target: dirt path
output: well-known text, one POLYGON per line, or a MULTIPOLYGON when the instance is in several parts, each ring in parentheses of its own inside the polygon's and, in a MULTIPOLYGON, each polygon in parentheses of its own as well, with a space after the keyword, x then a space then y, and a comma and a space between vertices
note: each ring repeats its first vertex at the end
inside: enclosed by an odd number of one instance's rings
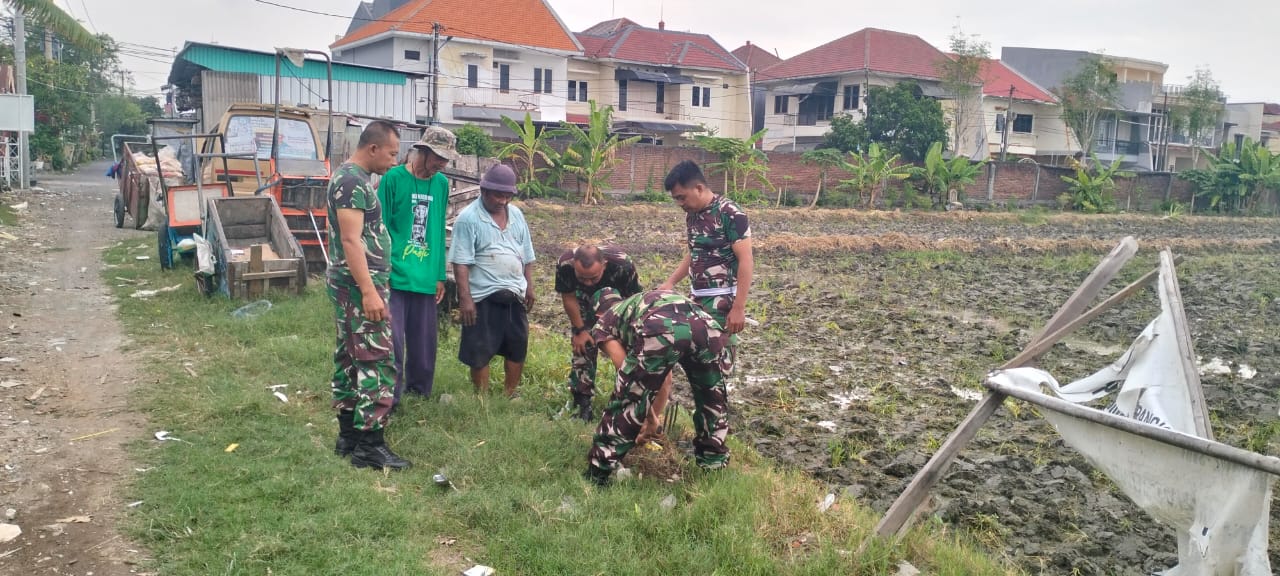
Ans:
POLYGON ((108 165, 97 162, 75 174, 45 177, 37 190, 0 194, 0 204, 26 204, 14 226, 0 226, 0 521, 20 526, 22 534, 12 541, 0 542, 0 575, 88 574, 110 576, 139 573, 136 565, 144 556, 116 530, 116 522, 127 511, 123 483, 136 472, 123 446, 145 434, 143 417, 129 410, 128 395, 136 380, 135 362, 120 350, 126 341, 107 290, 100 278, 102 249, 123 240, 141 238, 142 232, 114 229, 111 213, 114 183, 103 176, 108 165))

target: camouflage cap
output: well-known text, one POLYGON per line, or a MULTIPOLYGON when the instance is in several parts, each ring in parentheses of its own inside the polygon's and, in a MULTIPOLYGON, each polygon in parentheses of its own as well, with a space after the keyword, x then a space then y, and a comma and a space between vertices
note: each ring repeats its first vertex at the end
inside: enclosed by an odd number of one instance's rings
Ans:
POLYGON ((618 291, 611 287, 604 287, 599 290, 593 295, 592 299, 595 305, 597 316, 604 316, 605 311, 622 301, 622 297, 618 291))
POLYGON ((430 150, 438 155, 451 161, 457 160, 460 156, 456 149, 456 137, 452 132, 444 128, 436 126, 429 126, 424 131, 422 138, 412 146, 415 148, 425 148, 430 150))

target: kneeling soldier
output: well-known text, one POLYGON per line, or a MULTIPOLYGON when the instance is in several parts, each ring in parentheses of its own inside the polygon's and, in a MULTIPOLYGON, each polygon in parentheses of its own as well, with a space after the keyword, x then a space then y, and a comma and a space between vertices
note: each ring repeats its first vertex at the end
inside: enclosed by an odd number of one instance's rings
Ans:
POLYGON ((696 461, 702 468, 711 469, 727 466, 729 454, 725 441, 728 431, 728 407, 724 376, 730 372, 732 357, 728 347, 729 335, 720 329, 720 325, 697 304, 684 295, 664 290, 642 292, 624 300, 614 289, 604 287, 595 296, 598 319, 592 331, 592 337, 613 362, 618 372, 613 395, 594 436, 586 477, 599 485, 605 484, 624 456, 634 447, 637 436, 650 413, 650 403, 676 364, 682 367, 691 385, 695 407, 693 419, 696 432, 694 443, 696 461))

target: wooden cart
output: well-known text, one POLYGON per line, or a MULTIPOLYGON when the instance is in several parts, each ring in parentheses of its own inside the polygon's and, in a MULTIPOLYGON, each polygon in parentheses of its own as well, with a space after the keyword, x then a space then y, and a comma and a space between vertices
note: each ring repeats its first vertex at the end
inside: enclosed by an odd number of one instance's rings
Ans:
POLYGON ((303 252, 297 240, 290 232, 280 208, 273 196, 265 195, 248 197, 210 198, 204 228, 204 236, 211 246, 215 262, 215 274, 205 293, 219 292, 234 299, 262 297, 268 289, 286 290, 301 294, 307 281, 307 269, 303 252))

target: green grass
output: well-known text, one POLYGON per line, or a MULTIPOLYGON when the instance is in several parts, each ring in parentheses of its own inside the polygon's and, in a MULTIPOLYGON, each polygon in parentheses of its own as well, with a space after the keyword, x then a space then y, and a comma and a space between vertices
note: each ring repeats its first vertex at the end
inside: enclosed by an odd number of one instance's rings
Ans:
POLYGON ((131 240, 106 251, 104 277, 118 296, 120 313, 144 372, 135 400, 150 420, 150 431, 165 430, 186 442, 139 441, 132 448, 141 472, 126 486, 127 499, 143 501, 125 520, 128 531, 155 559, 147 569, 168 575, 250 574, 454 574, 476 563, 497 567, 498 574, 892 574, 904 558, 930 575, 1010 574, 940 523, 929 522, 895 545, 877 541, 857 552, 878 518, 850 499, 821 514, 815 506, 826 490, 799 472, 779 470, 731 438, 734 460, 729 469, 707 474, 693 467, 677 485, 637 478, 600 490, 580 479, 592 429, 576 421, 551 417, 567 398, 562 386, 568 367, 567 339, 535 328, 521 401, 476 396, 456 358, 457 329, 441 342, 435 395, 452 394, 454 403, 408 399, 387 433, 393 448, 414 462, 414 469, 396 475, 357 469, 331 454, 336 425, 329 403, 328 381, 333 333, 331 307, 321 286, 312 284, 301 298, 272 293, 273 309, 258 318, 238 321, 229 314, 241 303, 196 294, 188 268, 162 274, 154 262, 133 259, 155 250, 131 240), (184 288, 147 299, 130 298, 131 292, 179 284, 184 288), (432 484, 431 475, 443 471, 458 488, 445 491, 432 484), (289 403, 279 402, 267 387, 286 384, 289 403), (676 508, 665 512, 658 503, 669 494, 677 498, 676 508))
POLYGON ((17 214, 7 205, 0 202, 0 225, 7 226, 15 226, 17 223, 17 214))

